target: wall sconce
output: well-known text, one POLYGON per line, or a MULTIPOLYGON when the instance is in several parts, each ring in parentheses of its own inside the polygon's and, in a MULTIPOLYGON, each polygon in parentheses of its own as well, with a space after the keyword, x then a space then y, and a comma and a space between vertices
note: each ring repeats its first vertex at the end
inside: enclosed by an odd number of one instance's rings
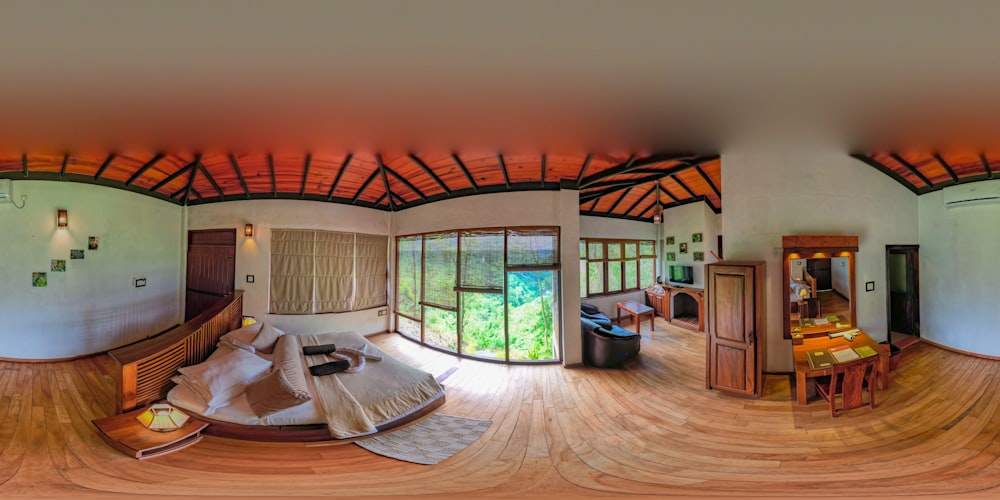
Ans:
POLYGON ((136 418, 141 424, 151 430, 159 432, 167 432, 175 430, 181 427, 188 421, 189 417, 172 406, 168 404, 153 404, 136 418))
POLYGON ((245 237, 250 238, 254 237, 253 236, 254 232, 253 224, 246 224, 245 227, 245 237))
POLYGON ((62 228, 66 228, 68 223, 68 215, 67 210, 63 209, 57 209, 57 227, 62 228))

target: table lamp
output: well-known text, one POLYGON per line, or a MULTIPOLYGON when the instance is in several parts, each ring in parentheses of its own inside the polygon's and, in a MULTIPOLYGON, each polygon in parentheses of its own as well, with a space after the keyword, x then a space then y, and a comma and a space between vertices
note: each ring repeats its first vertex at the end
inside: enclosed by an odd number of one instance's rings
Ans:
POLYGON ((172 406, 168 404, 153 404, 137 417, 137 420, 145 427, 158 432, 168 432, 178 429, 186 423, 189 417, 172 406))

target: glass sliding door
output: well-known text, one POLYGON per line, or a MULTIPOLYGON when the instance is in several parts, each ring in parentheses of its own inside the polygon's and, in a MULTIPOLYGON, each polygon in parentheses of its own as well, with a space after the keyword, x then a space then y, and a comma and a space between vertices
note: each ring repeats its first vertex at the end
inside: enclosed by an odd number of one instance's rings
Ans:
POLYGON ((556 310, 555 271, 525 271, 521 272, 508 272, 508 303, 510 360, 531 361, 556 360, 560 358, 558 350, 559 344, 555 326, 556 310))
MULTIPOLYGON (((533 362, 558 361, 561 357, 558 327, 557 284, 559 264, 559 236, 557 227, 471 229, 397 237, 396 329, 402 334, 429 346, 466 356, 512 362, 533 362)), ((586 255, 586 248, 581 245, 581 257, 586 255)))
POLYGON ((423 239, 421 235, 397 238, 397 292, 396 297, 397 331, 409 337, 419 340, 421 339, 421 330, 420 326, 422 315, 422 288, 423 260, 422 255, 423 239))

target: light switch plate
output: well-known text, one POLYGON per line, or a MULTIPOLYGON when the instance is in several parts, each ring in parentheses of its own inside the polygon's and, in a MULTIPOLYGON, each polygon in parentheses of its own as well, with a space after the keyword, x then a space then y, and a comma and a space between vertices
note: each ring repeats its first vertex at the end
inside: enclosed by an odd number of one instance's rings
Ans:
POLYGON ((144 278, 137 278, 135 279, 134 280, 134 286, 138 288, 138 287, 142 287, 146 286, 146 279, 144 278))
POLYGON ((866 291, 870 292, 875 290, 875 282, 873 281, 869 281, 865 283, 866 291))
POLYGON ((246 275, 246 282, 249 283, 254 283, 255 277, 254 275, 246 275))

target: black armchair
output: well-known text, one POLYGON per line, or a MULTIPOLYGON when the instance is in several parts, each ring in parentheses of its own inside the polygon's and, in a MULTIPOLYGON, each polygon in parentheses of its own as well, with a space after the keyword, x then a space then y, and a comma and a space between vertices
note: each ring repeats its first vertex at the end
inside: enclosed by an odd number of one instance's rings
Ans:
POLYGON ((586 362, 594 366, 602 368, 618 368, 638 355, 640 348, 640 335, 613 325, 609 322, 595 321, 582 316, 581 321, 583 337, 584 357, 586 362))

